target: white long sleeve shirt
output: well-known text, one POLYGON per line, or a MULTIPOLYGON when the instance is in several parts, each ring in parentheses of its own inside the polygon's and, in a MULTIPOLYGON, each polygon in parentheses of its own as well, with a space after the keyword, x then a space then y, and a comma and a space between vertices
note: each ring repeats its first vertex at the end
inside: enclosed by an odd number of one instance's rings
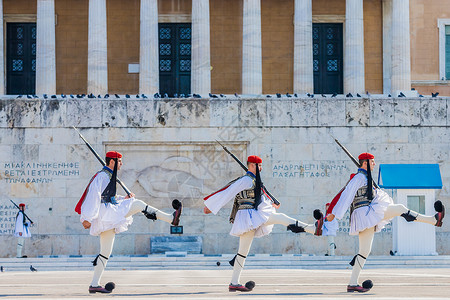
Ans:
POLYGON ((338 219, 342 219, 344 215, 350 206, 354 199, 357 191, 360 188, 367 185, 367 177, 361 173, 357 173, 349 182, 345 188, 336 204, 332 210, 332 214, 338 219))

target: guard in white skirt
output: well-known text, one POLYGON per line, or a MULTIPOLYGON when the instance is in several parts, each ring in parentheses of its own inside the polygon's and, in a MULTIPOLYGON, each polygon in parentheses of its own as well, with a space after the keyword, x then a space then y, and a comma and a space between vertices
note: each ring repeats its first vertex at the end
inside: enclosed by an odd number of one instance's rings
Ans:
POLYGON ((392 198, 386 193, 380 189, 374 187, 371 173, 375 166, 374 155, 367 153, 363 153, 358 156, 360 167, 357 174, 353 176, 341 193, 339 197, 334 197, 338 201, 330 204, 331 213, 327 213, 327 220, 332 221, 335 217, 341 220, 349 207, 350 209, 350 228, 349 235, 359 235, 359 250, 350 263, 353 267, 349 284, 347 287, 347 292, 367 292, 372 288, 373 284, 370 280, 366 280, 361 287, 358 283, 360 273, 371 250, 374 234, 376 232, 380 232, 391 219, 397 216, 402 216, 409 222, 415 221, 427 223, 438 227, 442 227, 442 221, 445 214, 445 209, 441 201, 436 201, 434 206, 437 213, 433 216, 426 216, 410 210, 402 204, 394 204, 392 198))
POLYGON ((248 172, 243 176, 231 182, 226 186, 220 190, 204 198, 205 202, 204 212, 207 214, 212 213, 217 214, 220 209, 234 198, 234 206, 230 217, 230 221, 233 225, 229 234, 240 238, 238 254, 229 262, 233 267, 233 273, 229 287, 230 292, 238 291, 247 292, 252 290, 255 285, 253 281, 247 282, 245 286, 240 284, 240 275, 254 237, 261 237, 269 234, 272 230, 274 224, 281 224, 287 226, 288 230, 295 232, 306 232, 317 235, 322 235, 323 215, 319 212, 315 212, 317 221, 315 225, 303 223, 284 214, 280 213, 276 213, 275 208, 278 208, 265 194, 261 186, 260 172, 262 168, 262 159, 257 156, 253 155, 248 157, 247 162, 248 172))
POLYGON ((22 250, 24 245, 25 239, 25 238, 29 238, 31 237, 31 233, 29 228, 32 223, 29 221, 27 221, 24 215, 25 208, 25 204, 20 202, 19 207, 19 211, 16 216, 15 231, 14 235, 18 238, 17 249, 17 258, 27 257, 26 256, 22 256, 22 250))
POLYGON ((161 220, 176 226, 178 226, 182 208, 181 202, 175 199, 172 204, 175 210, 172 216, 148 205, 144 202, 135 198, 133 193, 127 196, 116 195, 117 171, 122 167, 122 154, 115 151, 111 151, 106 154, 106 166, 94 175, 77 205, 75 211, 80 215, 80 219, 85 229, 90 229, 91 235, 100 237, 100 252, 93 262, 94 268, 94 275, 89 290, 90 293, 110 293, 112 289, 103 288, 100 284, 100 280, 112 250, 116 233, 124 232, 132 222, 134 213, 142 212, 148 219, 155 220, 161 220))

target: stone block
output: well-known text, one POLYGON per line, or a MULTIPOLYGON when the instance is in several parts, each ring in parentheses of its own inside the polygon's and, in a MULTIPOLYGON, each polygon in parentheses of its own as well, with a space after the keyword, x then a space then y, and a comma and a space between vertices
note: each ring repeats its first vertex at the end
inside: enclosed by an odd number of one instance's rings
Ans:
POLYGON ((127 112, 127 100, 102 100, 101 105, 102 103, 102 127, 125 127, 128 125, 127 112))
POLYGON ((298 99, 292 100, 292 126, 318 126, 318 104, 317 100, 313 99, 298 99))
POLYGON ((178 101, 159 99, 154 101, 154 112, 156 120, 155 123, 155 127, 159 128, 162 127, 175 127, 180 126, 180 117, 177 109, 178 101))
POLYGON ((102 100, 94 99, 84 100, 86 99, 78 99, 74 100, 67 100, 67 119, 66 124, 69 126, 73 126, 82 128, 85 127, 102 127, 102 116, 101 118, 102 110, 102 100))
POLYGON ((59 235, 61 236, 51 238, 52 242, 51 253, 50 255, 58 255, 71 254, 79 249, 80 245, 79 246, 80 241, 79 237, 76 235, 59 235))
POLYGON ((150 253, 163 253, 171 251, 182 251, 186 252, 190 254, 202 253, 202 236, 157 236, 155 237, 151 237, 150 242, 150 253))
POLYGON ((154 101, 146 99, 147 100, 130 100, 126 101, 127 109, 127 126, 134 127, 154 127, 156 120, 154 109, 154 101))
POLYGON ((52 181, 44 184, 40 185, 39 190, 39 197, 47 198, 56 197, 54 198, 59 198, 63 201, 65 202, 67 201, 66 196, 66 186, 67 180, 63 179, 53 179, 52 181))
POLYGON ((395 126, 417 126, 421 124, 421 100, 414 100, 412 99, 407 101, 401 100, 395 100, 394 102, 395 106, 394 110, 395 126))
POLYGON ((67 101, 55 99, 49 100, 41 100, 40 109, 41 113, 40 118, 40 122, 42 127, 52 127, 50 128, 66 127, 67 107, 67 101))
POLYGON ((436 100, 432 99, 423 99, 420 104, 421 108, 421 126, 443 126, 447 125, 447 102, 440 99, 436 100))
POLYGON ((150 235, 138 234, 140 235, 135 235, 135 253, 133 254, 142 255, 149 254, 150 252, 150 235))
POLYGON ((179 102, 176 108, 177 112, 179 116, 179 126, 186 127, 205 127, 209 126, 210 122, 210 117, 209 100, 184 100, 179 102))
POLYGON ((26 144, 47 145, 54 144, 54 134, 53 129, 49 128, 26 128, 24 131, 24 143, 26 144))
POLYGON ((395 123, 395 107, 394 100, 390 99, 372 99, 370 105, 370 121, 369 126, 393 126, 395 123))
POLYGON ((2 100, 0 106, 0 128, 12 128, 14 124, 14 120, 11 118, 12 114, 13 103, 11 102, 15 100, 2 100))
POLYGON ((11 114, 8 121, 9 125, 11 125, 7 127, 40 127, 41 125, 40 121, 41 117, 40 104, 41 104, 39 100, 17 100, 8 104, 12 105, 11 114))
POLYGON ((282 126, 291 126, 293 121, 292 110, 292 101, 289 99, 275 99, 273 100, 266 100, 267 110, 267 115, 268 117, 267 122, 267 126, 271 126, 275 127, 282 126))
POLYGON ((230 127, 237 126, 239 122, 239 100, 224 100, 210 100, 210 126, 226 127, 230 127))
POLYGON ((96 255, 98 254, 100 250, 100 246, 99 237, 93 236, 92 236, 87 233, 88 234, 81 234, 79 235, 80 241, 79 245, 80 245, 78 253, 75 251, 73 251, 73 254, 86 255, 96 255))
POLYGON ((135 254, 135 235, 125 233, 121 233, 116 235, 112 255, 130 255, 135 254))
POLYGON ((324 100, 320 99, 321 100, 317 100, 318 106, 318 126, 346 126, 346 102, 343 100, 332 100, 328 99, 324 100))
POLYGON ((347 126, 368 126, 369 124, 370 106, 370 102, 368 98, 364 98, 356 100, 345 99, 345 114, 347 126))
POLYGON ((267 118, 267 108, 265 100, 255 100, 251 101, 245 100, 241 100, 239 107, 239 126, 247 127, 248 126, 262 126, 266 125, 268 121, 267 118))
POLYGON ((45 255, 52 255, 52 245, 54 237, 55 236, 44 234, 34 234, 31 238, 26 240, 23 251, 22 252, 23 255, 27 255, 31 257, 33 257, 45 255))

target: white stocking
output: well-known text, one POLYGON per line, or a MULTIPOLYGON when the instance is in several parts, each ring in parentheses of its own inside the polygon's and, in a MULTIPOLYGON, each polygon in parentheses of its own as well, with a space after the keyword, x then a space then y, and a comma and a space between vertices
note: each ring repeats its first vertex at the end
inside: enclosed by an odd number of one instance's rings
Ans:
POLYGON ((358 285, 358 281, 360 273, 364 266, 366 259, 369 255, 371 251, 372 244, 375 231, 375 227, 371 227, 359 233, 359 248, 358 255, 356 256, 354 265, 352 270, 352 274, 350 280, 349 285, 354 286, 358 285))
POLYGON ((25 239, 24 237, 18 237, 17 250, 17 257, 20 258, 22 257, 22 251, 25 239))
POLYGON ((173 221, 173 216, 169 214, 163 212, 153 207, 152 207, 141 200, 135 199, 128 213, 125 217, 128 217, 142 211, 147 207, 147 211, 150 213, 155 211, 157 219, 160 220, 170 223, 173 221))
POLYGON ((106 267, 107 263, 107 259, 103 258, 103 256, 109 258, 111 254, 115 238, 115 233, 114 229, 113 229, 100 233, 100 253, 102 256, 98 256, 97 260, 97 264, 94 268, 94 275, 91 284, 92 287, 96 287, 100 285, 101 275, 102 277, 103 272, 106 267))
POLYGON ((409 210, 411 215, 416 217, 416 221, 426 223, 433 225, 437 224, 436 223, 436 219, 433 214, 433 216, 428 216, 420 214, 414 211, 410 210, 402 204, 392 204, 387 207, 387 208, 385 212, 384 217, 385 220, 389 220, 397 216, 401 216, 404 213, 408 213, 409 210))
POLYGON ((238 254, 241 254, 236 256, 234 264, 232 277, 231 282, 231 284, 235 285, 239 284, 240 279, 240 275, 245 263, 245 258, 240 256, 241 255, 246 257, 248 254, 255 234, 255 230, 252 230, 241 235, 240 237, 238 254))
POLYGON ((296 221, 299 226, 304 227, 305 231, 311 234, 315 234, 315 225, 313 224, 307 224, 290 217, 285 214, 281 213, 274 213, 272 214, 271 214, 268 220, 264 225, 268 225, 279 224, 287 226, 291 224, 295 224, 296 223, 296 221))

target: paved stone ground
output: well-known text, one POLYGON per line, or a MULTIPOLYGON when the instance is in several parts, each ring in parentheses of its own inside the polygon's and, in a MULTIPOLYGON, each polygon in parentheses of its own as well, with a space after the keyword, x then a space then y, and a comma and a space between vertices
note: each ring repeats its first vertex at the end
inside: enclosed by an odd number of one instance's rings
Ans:
POLYGON ((448 299, 450 290, 450 268, 438 268, 400 269, 371 269, 363 270, 361 280, 371 278, 376 286, 368 293, 361 294, 345 292, 351 270, 258 269, 244 270, 241 278, 242 282, 253 279, 257 285, 251 293, 230 293, 227 288, 231 275, 231 270, 227 269, 207 270, 139 270, 105 271, 102 282, 114 281, 117 287, 111 295, 90 295, 87 290, 92 275, 91 271, 49 271, 27 272, 6 272, 0 273, 0 299, 27 299, 44 298, 77 299, 89 297, 104 298, 134 299, 141 298, 166 299, 225 299, 236 297, 246 299, 292 299, 305 297, 323 299, 348 299, 352 298, 391 299, 448 299))

